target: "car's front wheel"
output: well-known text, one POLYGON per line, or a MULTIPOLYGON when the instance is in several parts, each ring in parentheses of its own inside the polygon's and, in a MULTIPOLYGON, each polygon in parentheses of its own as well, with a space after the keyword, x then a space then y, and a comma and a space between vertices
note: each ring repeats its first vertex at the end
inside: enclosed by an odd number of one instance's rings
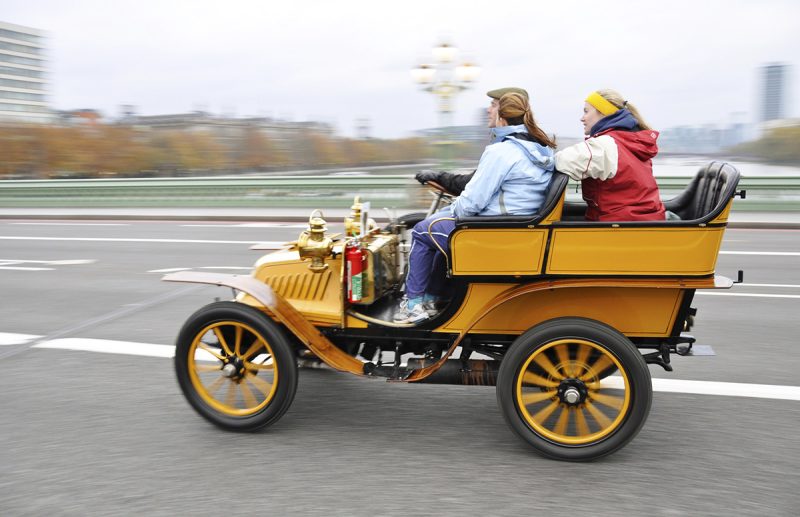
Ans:
POLYGON ((180 388, 191 405, 201 416, 218 426, 231 430, 250 431, 265 427, 277 421, 289 408, 297 388, 297 367, 295 355, 280 327, 260 311, 240 303, 228 302, 217 302, 204 307, 191 316, 180 331, 176 344, 175 367, 180 388))

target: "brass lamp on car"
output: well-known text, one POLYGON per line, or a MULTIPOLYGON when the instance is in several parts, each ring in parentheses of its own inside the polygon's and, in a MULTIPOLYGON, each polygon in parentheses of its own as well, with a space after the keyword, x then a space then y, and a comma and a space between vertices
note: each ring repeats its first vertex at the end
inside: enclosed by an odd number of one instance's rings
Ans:
POLYGON ((362 204, 360 200, 360 196, 356 196, 351 207, 351 212, 349 216, 345 217, 344 221, 345 229, 345 234, 349 236, 358 236, 361 232, 361 220, 362 204))
POLYGON ((353 204, 349 215, 344 218, 345 234, 351 237, 358 237, 362 235, 362 230, 364 234, 371 232, 377 228, 377 223, 364 212, 368 211, 369 203, 362 203, 359 196, 355 196, 353 204), (361 227, 365 221, 366 228, 361 227))
POLYGON ((320 210, 315 210, 311 215, 309 219, 309 228, 301 233, 298 239, 297 244, 298 249, 301 259, 311 259, 310 270, 316 273, 322 272, 328 269, 329 265, 325 262, 325 258, 332 255, 333 240, 325 235, 326 229, 326 223, 320 210))

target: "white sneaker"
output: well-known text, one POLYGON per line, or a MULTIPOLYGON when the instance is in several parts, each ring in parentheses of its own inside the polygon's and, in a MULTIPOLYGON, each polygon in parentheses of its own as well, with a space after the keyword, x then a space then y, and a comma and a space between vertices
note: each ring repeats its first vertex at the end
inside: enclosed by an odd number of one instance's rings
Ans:
POLYGON ((431 318, 437 315, 445 309, 449 304, 450 300, 442 298, 437 298, 433 299, 429 299, 423 302, 426 310, 431 318))
POLYGON ((396 323, 403 323, 407 324, 411 323, 415 323, 429 318, 429 315, 424 303, 418 303, 411 309, 408 308, 408 298, 403 298, 400 304, 399 310, 394 315, 392 320, 396 323))
POLYGON ((440 311, 437 302, 429 300, 422 303, 423 306, 429 317, 433 317, 437 315, 440 311))

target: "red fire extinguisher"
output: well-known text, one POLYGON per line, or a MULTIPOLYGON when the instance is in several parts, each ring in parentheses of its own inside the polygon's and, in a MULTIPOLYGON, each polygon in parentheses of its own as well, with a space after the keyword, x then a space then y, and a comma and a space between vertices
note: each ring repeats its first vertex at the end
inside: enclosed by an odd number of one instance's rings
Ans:
POLYGON ((350 303, 357 303, 362 299, 363 295, 362 281, 363 261, 363 254, 358 241, 351 241, 347 246, 345 252, 346 273, 347 285, 347 295, 350 303))

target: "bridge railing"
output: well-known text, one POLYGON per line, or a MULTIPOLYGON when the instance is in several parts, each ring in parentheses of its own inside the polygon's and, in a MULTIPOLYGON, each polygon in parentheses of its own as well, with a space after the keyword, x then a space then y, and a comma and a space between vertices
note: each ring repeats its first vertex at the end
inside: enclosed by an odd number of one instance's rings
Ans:
MULTIPOLYGON (((184 178, 36 180, 0 180, 0 207, 51 208, 76 207, 260 207, 348 207, 356 194, 376 206, 389 206, 403 208, 427 206, 430 200, 425 188, 407 175, 365 175, 361 176, 283 176, 184 178)), ((786 176, 743 177, 738 188, 747 190, 747 199, 734 205, 737 211, 800 211, 800 177, 786 176)), ((692 178, 687 176, 667 176, 656 178, 665 200, 678 194, 692 178)), ((567 191, 570 198, 579 197, 579 184, 571 183, 567 191)))

